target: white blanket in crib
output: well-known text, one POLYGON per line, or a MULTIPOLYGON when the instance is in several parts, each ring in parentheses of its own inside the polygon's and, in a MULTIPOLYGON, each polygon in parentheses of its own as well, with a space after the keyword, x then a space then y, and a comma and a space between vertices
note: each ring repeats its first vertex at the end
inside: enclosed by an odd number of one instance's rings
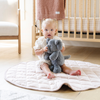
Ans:
POLYGON ((72 90, 77 91, 81 91, 89 89, 92 89, 100 87, 100 65, 94 64, 88 62, 78 61, 70 60, 66 60, 65 63, 66 65, 74 70, 80 69, 82 73, 82 75, 80 76, 72 76, 67 74, 61 73, 55 74, 56 77, 52 79, 47 79, 47 78, 43 72, 41 72, 43 71, 37 68, 39 67, 36 67, 36 64, 38 61, 25 62, 17 65, 8 69, 5 75, 5 77, 6 81, 7 81, 15 85, 23 88, 30 89, 46 91, 56 91, 60 89, 63 84, 64 84, 71 88, 72 90))

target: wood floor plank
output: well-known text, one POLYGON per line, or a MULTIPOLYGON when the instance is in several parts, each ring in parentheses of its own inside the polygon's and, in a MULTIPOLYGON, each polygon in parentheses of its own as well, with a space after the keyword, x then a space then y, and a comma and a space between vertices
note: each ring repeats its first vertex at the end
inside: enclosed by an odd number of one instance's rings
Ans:
MULTIPOLYGON (((26 62, 31 61, 38 60, 36 56, 32 55, 32 51, 31 44, 22 43, 22 50, 21 54, 18 54, 17 41, 13 43, 11 42, 4 42, 4 41, 2 42, 0 41, 0 71, 0 89, 4 89, 20 91, 28 93, 34 93, 46 95, 58 97, 69 99, 76 100, 100 100, 100 95, 99 97, 100 92, 100 88, 86 91, 78 92, 76 92, 72 90, 66 86, 61 86, 63 87, 59 90, 54 92, 47 92, 32 90, 23 89, 12 85, 5 81, 4 77, 5 71, 9 68, 18 64, 22 62, 26 62), (3 44, 1 47, 1 43, 3 44), (7 46, 8 44, 8 48, 7 46)), ((71 60, 78 60, 90 62, 100 64, 100 48, 95 48, 81 47, 67 46, 66 49, 63 54, 66 55, 71 55, 70 61, 71 60)))
POLYGON ((100 64, 100 48, 94 48, 94 49, 90 54, 85 60, 85 61, 97 64, 100 64))
POLYGON ((85 47, 69 47, 71 48, 67 50, 66 48, 66 52, 65 50, 64 55, 66 55, 70 54, 71 56, 70 60, 79 60, 84 61, 91 53, 92 52, 96 49, 95 48, 85 47))
MULTIPOLYGON (((55 92, 46 92, 33 90, 29 90, 25 89, 23 91, 23 89, 12 85, 5 81, 3 76, 4 76, 6 70, 9 69, 9 68, 14 66, 22 62, 26 62, 31 61, 38 60, 38 58, 36 56, 32 55, 32 50, 31 45, 28 45, 24 43, 22 45, 22 50, 21 54, 18 54, 18 50, 16 45, 15 48, 12 44, 12 46, 5 47, 5 46, 0 48, 0 54, 1 52, 0 57, 0 79, 3 81, 0 81, 0 89, 5 89, 5 88, 9 90, 13 89, 11 90, 22 91, 27 92, 28 90, 28 94, 30 91, 30 93, 34 93, 34 92, 38 94, 40 94, 52 96, 64 98, 73 99, 79 94, 79 92, 75 92, 66 86, 61 86, 63 87, 59 90, 55 92)), ((13 43, 11 42, 7 43, 8 45, 13 43)), ((17 42, 14 43, 17 44, 17 42)))
POLYGON ((81 92, 80 93, 74 100, 100 100, 100 87, 99 89, 89 90, 81 92))

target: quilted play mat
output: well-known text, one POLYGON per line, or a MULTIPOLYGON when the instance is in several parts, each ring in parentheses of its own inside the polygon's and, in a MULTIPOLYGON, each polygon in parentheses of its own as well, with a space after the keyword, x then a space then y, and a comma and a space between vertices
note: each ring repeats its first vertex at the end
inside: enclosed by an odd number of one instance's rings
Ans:
POLYGON ((37 62, 38 61, 24 62, 19 64, 13 67, 12 67, 6 71, 5 77, 6 81, 7 81, 13 84, 14 85, 24 88, 29 89, 39 90, 46 91, 56 91, 60 89, 63 84, 64 86, 64 84, 71 88, 72 90, 77 91, 81 91, 89 89, 92 89, 100 87, 100 65, 96 64, 93 64, 88 62, 78 61, 70 60, 66 60, 65 63, 66 65, 74 70, 80 69, 81 70, 81 74, 83 75, 79 76, 73 76, 63 73, 61 73, 55 74, 56 77, 52 79, 47 79, 47 78, 44 73, 43 73, 41 69, 38 68, 36 64, 37 62))

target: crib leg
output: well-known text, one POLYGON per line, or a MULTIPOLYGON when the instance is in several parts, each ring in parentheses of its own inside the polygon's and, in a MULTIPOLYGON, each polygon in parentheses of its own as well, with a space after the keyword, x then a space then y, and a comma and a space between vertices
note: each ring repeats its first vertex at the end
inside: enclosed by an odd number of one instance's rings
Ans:
POLYGON ((35 46, 36 36, 35 30, 35 26, 32 26, 32 54, 35 55, 35 52, 33 48, 35 46))

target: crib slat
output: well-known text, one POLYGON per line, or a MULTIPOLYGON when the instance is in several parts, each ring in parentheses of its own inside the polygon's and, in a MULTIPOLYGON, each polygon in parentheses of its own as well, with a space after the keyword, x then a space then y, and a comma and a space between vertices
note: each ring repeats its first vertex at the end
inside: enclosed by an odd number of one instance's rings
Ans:
POLYGON ((82 37, 82 24, 83 26, 82 17, 82 0, 80 0, 80 13, 81 23, 81 27, 80 34, 81 32, 80 37, 81 39, 82 37))
POLYGON ((79 0, 79 18, 81 15, 80 16, 81 11, 80 7, 81 5, 80 4, 81 0, 79 0))
POLYGON ((91 0, 89 0, 89 19, 91 16, 91 0))
POLYGON ((74 38, 76 38, 76 0, 74 0, 74 38))
POLYGON ((100 16, 100 0, 99 1, 99 18, 100 16))
POLYGON ((68 0, 68 39, 70 36, 70 22, 71 10, 71 0, 68 0))
POLYGON ((65 17, 67 17, 67 0, 66 0, 65 11, 65 17))
POLYGON ((82 8, 83 4, 82 6, 82 0, 81 1, 81 5, 80 3, 81 7, 81 33, 80 38, 82 38, 82 31, 83 25, 82 14, 82 8))
MULTIPOLYGON (((36 36, 36 34, 35 21, 35 0, 33 0, 33 20, 32 33, 32 49, 35 44, 36 36)), ((33 49, 33 54, 35 54, 34 50, 33 49)))
POLYGON ((89 0, 88 0, 87 7, 87 40, 89 37, 89 10, 90 12, 89 7, 89 0))
MULTIPOLYGON (((79 38, 67 38, 67 40, 72 41, 80 41, 78 42, 83 41, 85 41, 88 42, 86 41, 91 42, 100 42, 100 39, 91 39, 81 38, 83 39, 79 38)), ((62 38, 61 36, 61 39, 66 40, 66 37, 62 38)))
POLYGON ((68 17, 68 0, 66 0, 66 17, 68 17))
POLYGON ((35 6, 35 2, 37 1, 33 0, 33 25, 35 25, 35 12, 36 14, 35 9, 36 11, 35 6))
POLYGON ((58 37, 58 20, 56 20, 57 30, 56 34, 58 37))
MULTIPOLYGON (((35 2, 37 1, 33 0, 33 27, 32 38, 35 38, 33 39, 32 39, 32 43, 35 43, 36 32, 35 25, 35 9, 36 11, 35 6, 35 2)), ((33 45, 32 46, 33 48, 33 45)))
POLYGON ((64 19, 62 19, 62 39, 64 36, 64 19))
POLYGON ((86 0, 84 0, 84 17, 86 17, 86 0))
POLYGON ((94 40, 95 38, 96 33, 95 35, 96 32, 96 19, 95 21, 96 15, 96 0, 94 0, 94 32, 93 36, 94 40))
POLYGON ((39 36, 41 36, 41 20, 39 20, 39 24, 40 24, 39 28, 40 28, 39 36))
POLYGON ((70 10, 69 8, 70 13, 69 11, 70 18, 71 16, 71 4, 72 4, 71 0, 70 0, 69 5, 70 10))
POLYGON ((36 33, 38 33, 38 28, 36 26, 36 33))
POLYGON ((82 0, 79 0, 79 17, 81 17, 81 4, 82 0))

